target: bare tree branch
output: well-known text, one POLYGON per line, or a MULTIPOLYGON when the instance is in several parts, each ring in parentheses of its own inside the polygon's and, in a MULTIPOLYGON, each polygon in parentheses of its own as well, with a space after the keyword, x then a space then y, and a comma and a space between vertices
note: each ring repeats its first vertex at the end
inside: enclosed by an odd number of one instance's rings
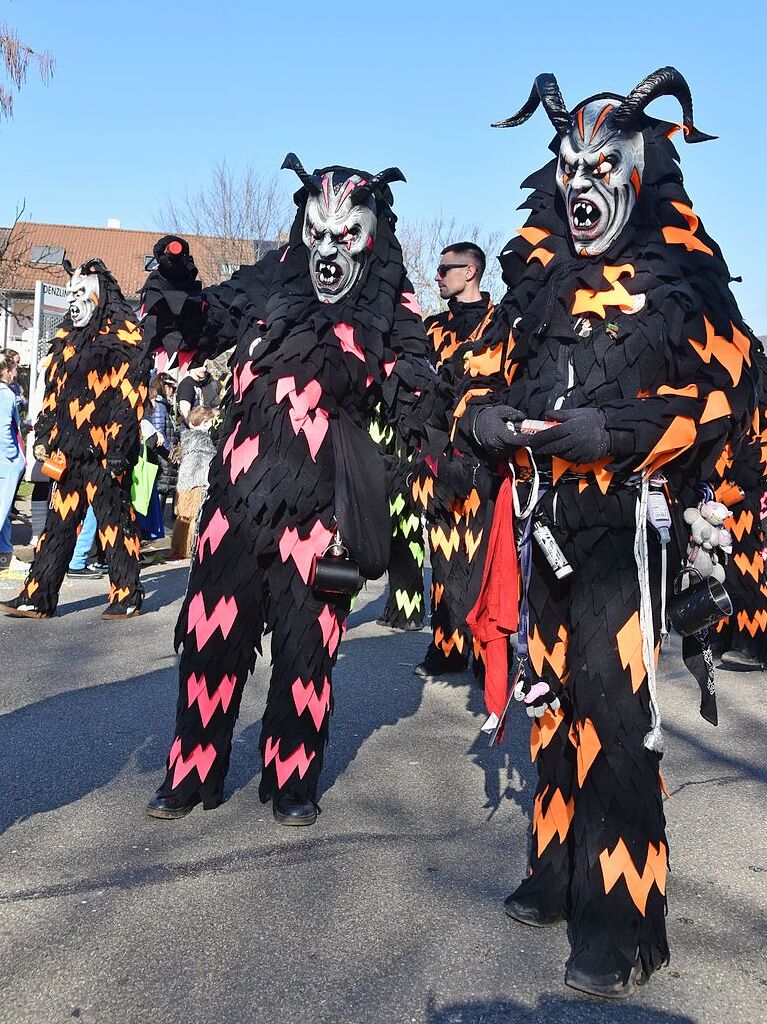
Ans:
POLYGON ((13 114, 13 86, 18 92, 26 80, 30 64, 36 64, 43 84, 48 84, 53 74, 55 64, 54 59, 48 51, 37 52, 27 45, 21 42, 16 31, 5 22, 0 22, 0 57, 4 66, 5 73, 10 80, 10 87, 0 84, 0 117, 11 118, 13 114))
POLYGON ((164 230, 184 235, 191 234, 206 237, 211 240, 203 244, 203 251, 194 254, 204 280, 212 282, 227 276, 238 266, 253 263, 286 232, 290 218, 289 201, 276 175, 265 176, 251 165, 247 165, 238 174, 223 161, 215 166, 208 181, 195 192, 187 192, 180 198, 169 197, 156 215, 157 224, 164 230))

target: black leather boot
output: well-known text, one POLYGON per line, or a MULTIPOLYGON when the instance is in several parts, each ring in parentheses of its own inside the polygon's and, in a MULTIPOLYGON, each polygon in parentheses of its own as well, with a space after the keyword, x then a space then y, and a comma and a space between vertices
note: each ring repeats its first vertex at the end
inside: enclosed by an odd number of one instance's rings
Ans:
POLYGON ((147 816, 159 819, 170 820, 180 818, 191 812, 194 807, 200 802, 200 796, 196 794, 185 802, 180 796, 170 795, 163 795, 158 791, 145 807, 147 816))
POLYGON ((273 795, 273 813, 276 821, 285 826, 308 826, 314 824, 317 818, 317 805, 309 795, 302 796, 288 792, 276 791, 273 795))
POLYGON ((545 915, 534 905, 524 903, 515 898, 515 893, 506 898, 504 905, 506 915, 520 923, 534 927, 544 927, 556 924, 564 920, 564 914, 545 915))

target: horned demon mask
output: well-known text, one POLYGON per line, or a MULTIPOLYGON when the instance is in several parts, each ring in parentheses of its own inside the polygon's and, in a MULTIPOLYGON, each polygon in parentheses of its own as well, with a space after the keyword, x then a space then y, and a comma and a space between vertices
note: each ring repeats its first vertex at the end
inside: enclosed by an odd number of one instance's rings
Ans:
POLYGON ((335 303, 347 296, 361 279, 374 244, 378 215, 378 206, 374 192, 393 180, 405 180, 400 171, 390 168, 372 177, 360 172, 334 167, 309 175, 294 154, 288 154, 282 166, 294 170, 308 191, 301 238, 309 251, 309 272, 315 294, 324 303, 335 303))
POLYGON ((713 138, 698 131, 693 123, 691 94, 686 81, 675 68, 661 68, 645 79, 626 98, 608 93, 588 100, 571 112, 567 110, 555 77, 549 74, 538 76, 527 102, 516 115, 492 126, 510 128, 526 121, 541 102, 560 137, 557 166, 557 185, 564 202, 571 238, 576 252, 583 256, 594 256, 605 252, 619 236, 630 219, 640 192, 645 162, 644 139, 642 132, 644 108, 659 95, 674 95, 682 105, 684 134, 687 142, 698 142, 713 138))
POLYGON ((66 289, 70 315, 74 328, 84 328, 92 319, 99 305, 100 299, 100 283, 98 275, 93 272, 89 264, 83 264, 72 273, 66 289))

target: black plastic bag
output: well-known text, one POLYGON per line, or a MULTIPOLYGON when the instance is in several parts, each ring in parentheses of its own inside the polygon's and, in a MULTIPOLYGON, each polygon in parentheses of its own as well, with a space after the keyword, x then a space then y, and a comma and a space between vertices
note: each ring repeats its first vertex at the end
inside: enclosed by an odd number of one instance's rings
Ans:
POLYGON ((391 541, 391 525, 385 463, 382 454, 368 433, 354 423, 343 410, 330 421, 335 461, 335 513, 341 540, 352 558, 358 563, 361 575, 368 580, 379 579, 386 571, 389 565, 391 541))

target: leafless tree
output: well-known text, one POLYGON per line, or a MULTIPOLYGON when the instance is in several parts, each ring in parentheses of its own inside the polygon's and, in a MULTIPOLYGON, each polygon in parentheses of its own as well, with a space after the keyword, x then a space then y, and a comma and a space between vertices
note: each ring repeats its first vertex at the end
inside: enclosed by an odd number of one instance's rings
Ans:
POLYGON ((0 84, 0 117, 11 118, 13 114, 14 95, 12 90, 18 91, 25 82, 30 65, 36 64, 42 80, 45 84, 49 82, 54 70, 54 59, 48 51, 37 52, 20 40, 16 31, 3 21, 0 25, 0 55, 6 76, 10 81, 10 85, 0 84))
POLYGON ((487 254, 487 268, 481 284, 482 289, 490 292, 492 299, 498 301, 504 290, 500 269, 496 256, 500 248, 501 236, 499 232, 486 231, 476 225, 461 224, 454 218, 447 219, 440 214, 428 219, 409 222, 402 220, 398 223, 398 236, 402 245, 405 265, 425 316, 444 309, 434 278, 436 268, 439 264, 441 251, 446 245, 461 241, 471 241, 478 245, 487 254))
POLYGON ((251 165, 247 165, 240 171, 234 171, 223 161, 215 166, 208 181, 195 191, 188 191, 180 198, 169 197, 156 216, 157 225, 163 230, 184 235, 203 236, 195 244, 194 255, 205 281, 211 283, 226 277, 240 265, 253 263, 285 235, 290 219, 289 199, 276 175, 267 176, 251 165))

